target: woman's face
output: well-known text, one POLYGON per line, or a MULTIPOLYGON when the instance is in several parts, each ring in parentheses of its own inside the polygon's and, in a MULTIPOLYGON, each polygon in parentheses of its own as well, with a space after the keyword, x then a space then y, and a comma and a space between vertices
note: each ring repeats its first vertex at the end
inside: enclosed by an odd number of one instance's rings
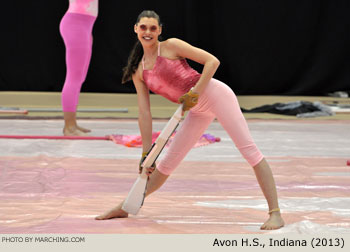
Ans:
POLYGON ((142 17, 140 20, 134 27, 135 34, 136 32, 138 37, 138 38, 143 45, 147 45, 152 44, 158 41, 158 38, 161 33, 161 28, 158 23, 157 19, 153 18, 142 17))

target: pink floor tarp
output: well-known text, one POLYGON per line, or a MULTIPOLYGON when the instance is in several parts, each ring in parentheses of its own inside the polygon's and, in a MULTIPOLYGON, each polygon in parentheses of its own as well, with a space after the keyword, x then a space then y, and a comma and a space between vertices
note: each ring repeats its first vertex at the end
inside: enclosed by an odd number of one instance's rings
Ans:
MULTIPOLYGON (((216 121, 208 128, 207 133, 220 137, 220 142, 193 149, 161 189, 147 198, 139 214, 128 218, 97 221, 94 217, 108 210, 124 199, 137 176, 138 164, 141 150, 137 148, 130 148, 107 141, 23 139, 0 139, 0 234, 22 233, 131 234, 230 234, 289 233, 304 234, 321 233, 350 234, 350 167, 346 164, 350 157, 350 134, 349 121, 272 121, 257 120, 248 122, 254 139, 270 163, 276 181, 282 213, 286 223, 286 227, 273 231, 262 231, 258 228, 267 218, 267 206, 252 169, 242 158, 228 136, 216 121)), ((1 120, 1 135, 22 134, 35 135, 40 132, 45 135, 59 135, 62 127, 62 122, 58 120, 1 120)), ((82 125, 92 129, 91 136, 102 136, 110 134, 138 134, 137 121, 129 120, 82 120, 82 125)), ((156 131, 164 126, 166 122, 159 121, 154 124, 156 131)))

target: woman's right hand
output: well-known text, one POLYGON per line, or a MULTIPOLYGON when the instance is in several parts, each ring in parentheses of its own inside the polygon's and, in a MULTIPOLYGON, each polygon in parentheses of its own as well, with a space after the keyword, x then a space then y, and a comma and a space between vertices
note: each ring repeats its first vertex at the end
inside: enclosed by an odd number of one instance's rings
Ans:
MULTIPOLYGON (((148 152, 143 152, 142 155, 141 159, 139 163, 139 174, 143 173, 142 172, 143 167, 142 166, 143 161, 146 159, 148 152)), ((155 162, 154 165, 150 167, 146 168, 146 175, 149 176, 153 173, 156 167, 156 166, 155 162)))

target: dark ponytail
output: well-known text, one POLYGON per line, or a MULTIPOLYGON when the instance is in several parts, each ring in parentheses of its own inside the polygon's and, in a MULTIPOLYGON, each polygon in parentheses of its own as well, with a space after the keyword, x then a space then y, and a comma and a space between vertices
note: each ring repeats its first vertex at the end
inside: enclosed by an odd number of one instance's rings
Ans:
MULTIPOLYGON (((123 69, 122 84, 123 84, 132 79, 132 75, 135 73, 142 58, 143 54, 143 49, 141 44, 139 40, 137 40, 137 41, 134 45, 133 49, 132 49, 128 58, 127 64, 123 69)), ((155 12, 151 10, 143 10, 139 15, 137 19, 136 24, 144 17, 151 18, 155 18, 158 22, 159 26, 163 26, 161 24, 159 15, 155 12)))
POLYGON ((123 69, 122 84, 126 83, 127 81, 131 80, 132 75, 135 73, 142 58, 143 54, 143 49, 141 44, 140 41, 137 40, 128 58, 127 64, 123 69))

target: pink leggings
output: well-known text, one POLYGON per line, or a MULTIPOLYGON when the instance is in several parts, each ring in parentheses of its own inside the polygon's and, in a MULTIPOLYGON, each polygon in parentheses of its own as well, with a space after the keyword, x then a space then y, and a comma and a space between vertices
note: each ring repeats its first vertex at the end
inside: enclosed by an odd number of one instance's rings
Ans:
POLYGON ((191 109, 183 122, 182 121, 181 127, 176 134, 164 157, 160 162, 156 168, 164 175, 170 175, 184 158, 207 128, 216 117, 233 141, 240 152, 252 167, 257 165, 264 157, 255 144, 251 136, 245 119, 241 111, 236 97, 233 91, 225 84, 215 79, 212 79, 200 97, 197 105, 191 109))
POLYGON ((60 31, 66 47, 66 77, 62 92, 61 100, 64 113, 65 112, 76 112, 81 88, 82 84, 85 80, 90 62, 92 50, 92 30, 96 17, 94 16, 76 13, 67 12, 63 17, 60 24, 60 31))

